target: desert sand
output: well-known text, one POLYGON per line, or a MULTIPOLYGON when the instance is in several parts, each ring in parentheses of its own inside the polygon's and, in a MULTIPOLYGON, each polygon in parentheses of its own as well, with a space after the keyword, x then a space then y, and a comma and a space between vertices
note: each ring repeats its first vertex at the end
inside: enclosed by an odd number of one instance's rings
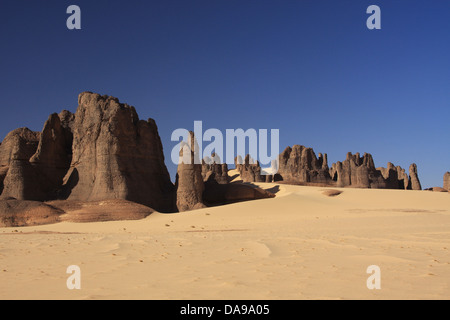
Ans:
POLYGON ((270 183, 257 183, 263 188, 276 192, 276 198, 244 202, 174 214, 154 213, 142 220, 87 223, 63 222, 51 225, 0 229, 0 299, 348 299, 450 299, 450 194, 422 191, 310 187, 270 183), (69 290, 65 284, 70 275, 65 272, 69 265, 78 265, 81 269, 81 290, 69 290), (365 272, 369 265, 378 265, 381 270, 381 290, 369 290, 365 284, 370 275, 365 272))

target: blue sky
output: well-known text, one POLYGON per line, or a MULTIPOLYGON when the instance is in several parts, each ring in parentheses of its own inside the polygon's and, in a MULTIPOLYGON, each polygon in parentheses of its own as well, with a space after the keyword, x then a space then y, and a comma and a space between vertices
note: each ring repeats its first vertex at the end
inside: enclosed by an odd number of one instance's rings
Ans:
POLYGON ((347 152, 371 152, 377 166, 386 166, 388 161, 406 168, 413 162, 417 163, 423 187, 442 186, 443 173, 450 170, 450 1, 351 0, 265 1, 261 0, 105 1, 39 1, 3 0, 0 4, 0 84, 1 96, 0 139, 15 128, 24 126, 40 131, 49 114, 66 109, 75 112, 79 92, 91 91, 114 96, 136 108, 141 118, 154 118, 158 125, 166 156, 166 163, 173 177, 176 167, 170 162, 170 153, 176 142, 169 141, 172 131, 178 128, 193 129, 194 120, 202 120, 204 128, 233 129, 280 129, 280 148, 298 143, 313 148, 317 152, 328 153, 330 163, 345 159, 347 152), (80 5, 82 30, 67 30, 66 25, 66 8, 72 4, 80 5), (382 30, 368 30, 366 9, 371 3, 381 7, 382 30))

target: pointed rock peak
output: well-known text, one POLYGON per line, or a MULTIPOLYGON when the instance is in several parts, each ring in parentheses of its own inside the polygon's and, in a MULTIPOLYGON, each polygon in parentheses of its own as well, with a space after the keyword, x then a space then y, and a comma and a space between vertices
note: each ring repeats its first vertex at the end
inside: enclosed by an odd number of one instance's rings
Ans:
POLYGON ((422 190, 421 184, 419 180, 417 166, 414 162, 412 165, 411 163, 409 170, 409 174, 411 182, 411 189, 414 190, 422 190))

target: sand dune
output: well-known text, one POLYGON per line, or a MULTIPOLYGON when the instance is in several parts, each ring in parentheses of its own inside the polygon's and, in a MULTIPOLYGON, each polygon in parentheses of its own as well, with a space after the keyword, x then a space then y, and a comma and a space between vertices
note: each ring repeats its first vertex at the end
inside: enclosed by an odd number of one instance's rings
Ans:
POLYGON ((276 198, 245 202, 175 214, 154 213, 142 220, 104 222, 81 224, 66 222, 45 226, 0 229, 0 299, 294 299, 450 299, 450 194, 420 191, 356 189, 335 189, 343 192, 333 196, 327 195, 329 188, 282 185, 260 183, 261 187, 276 191, 276 198), (381 269, 381 290, 370 290, 365 286, 368 275, 365 271, 369 265, 378 265, 381 269), (66 268, 70 265, 78 265, 81 269, 81 290, 68 290, 66 268))

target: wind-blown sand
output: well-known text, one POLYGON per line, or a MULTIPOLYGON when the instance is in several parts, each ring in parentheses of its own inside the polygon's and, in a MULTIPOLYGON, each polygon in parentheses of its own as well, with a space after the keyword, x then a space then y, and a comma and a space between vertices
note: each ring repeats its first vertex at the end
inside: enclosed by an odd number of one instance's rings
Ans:
POLYGON ((90 223, 86 224, 64 222, 46 226, 0 229, 0 299, 349 299, 450 299, 450 194, 421 191, 354 189, 331 189, 344 191, 339 195, 327 196, 326 188, 268 184, 258 184, 266 189, 278 190, 276 198, 245 202, 175 214, 152 214, 143 220, 90 223), (381 290, 369 290, 365 284, 369 275, 365 272, 369 265, 378 265, 381 269, 381 290), (81 290, 69 290, 66 286, 68 265, 78 265, 81 269, 81 290))

